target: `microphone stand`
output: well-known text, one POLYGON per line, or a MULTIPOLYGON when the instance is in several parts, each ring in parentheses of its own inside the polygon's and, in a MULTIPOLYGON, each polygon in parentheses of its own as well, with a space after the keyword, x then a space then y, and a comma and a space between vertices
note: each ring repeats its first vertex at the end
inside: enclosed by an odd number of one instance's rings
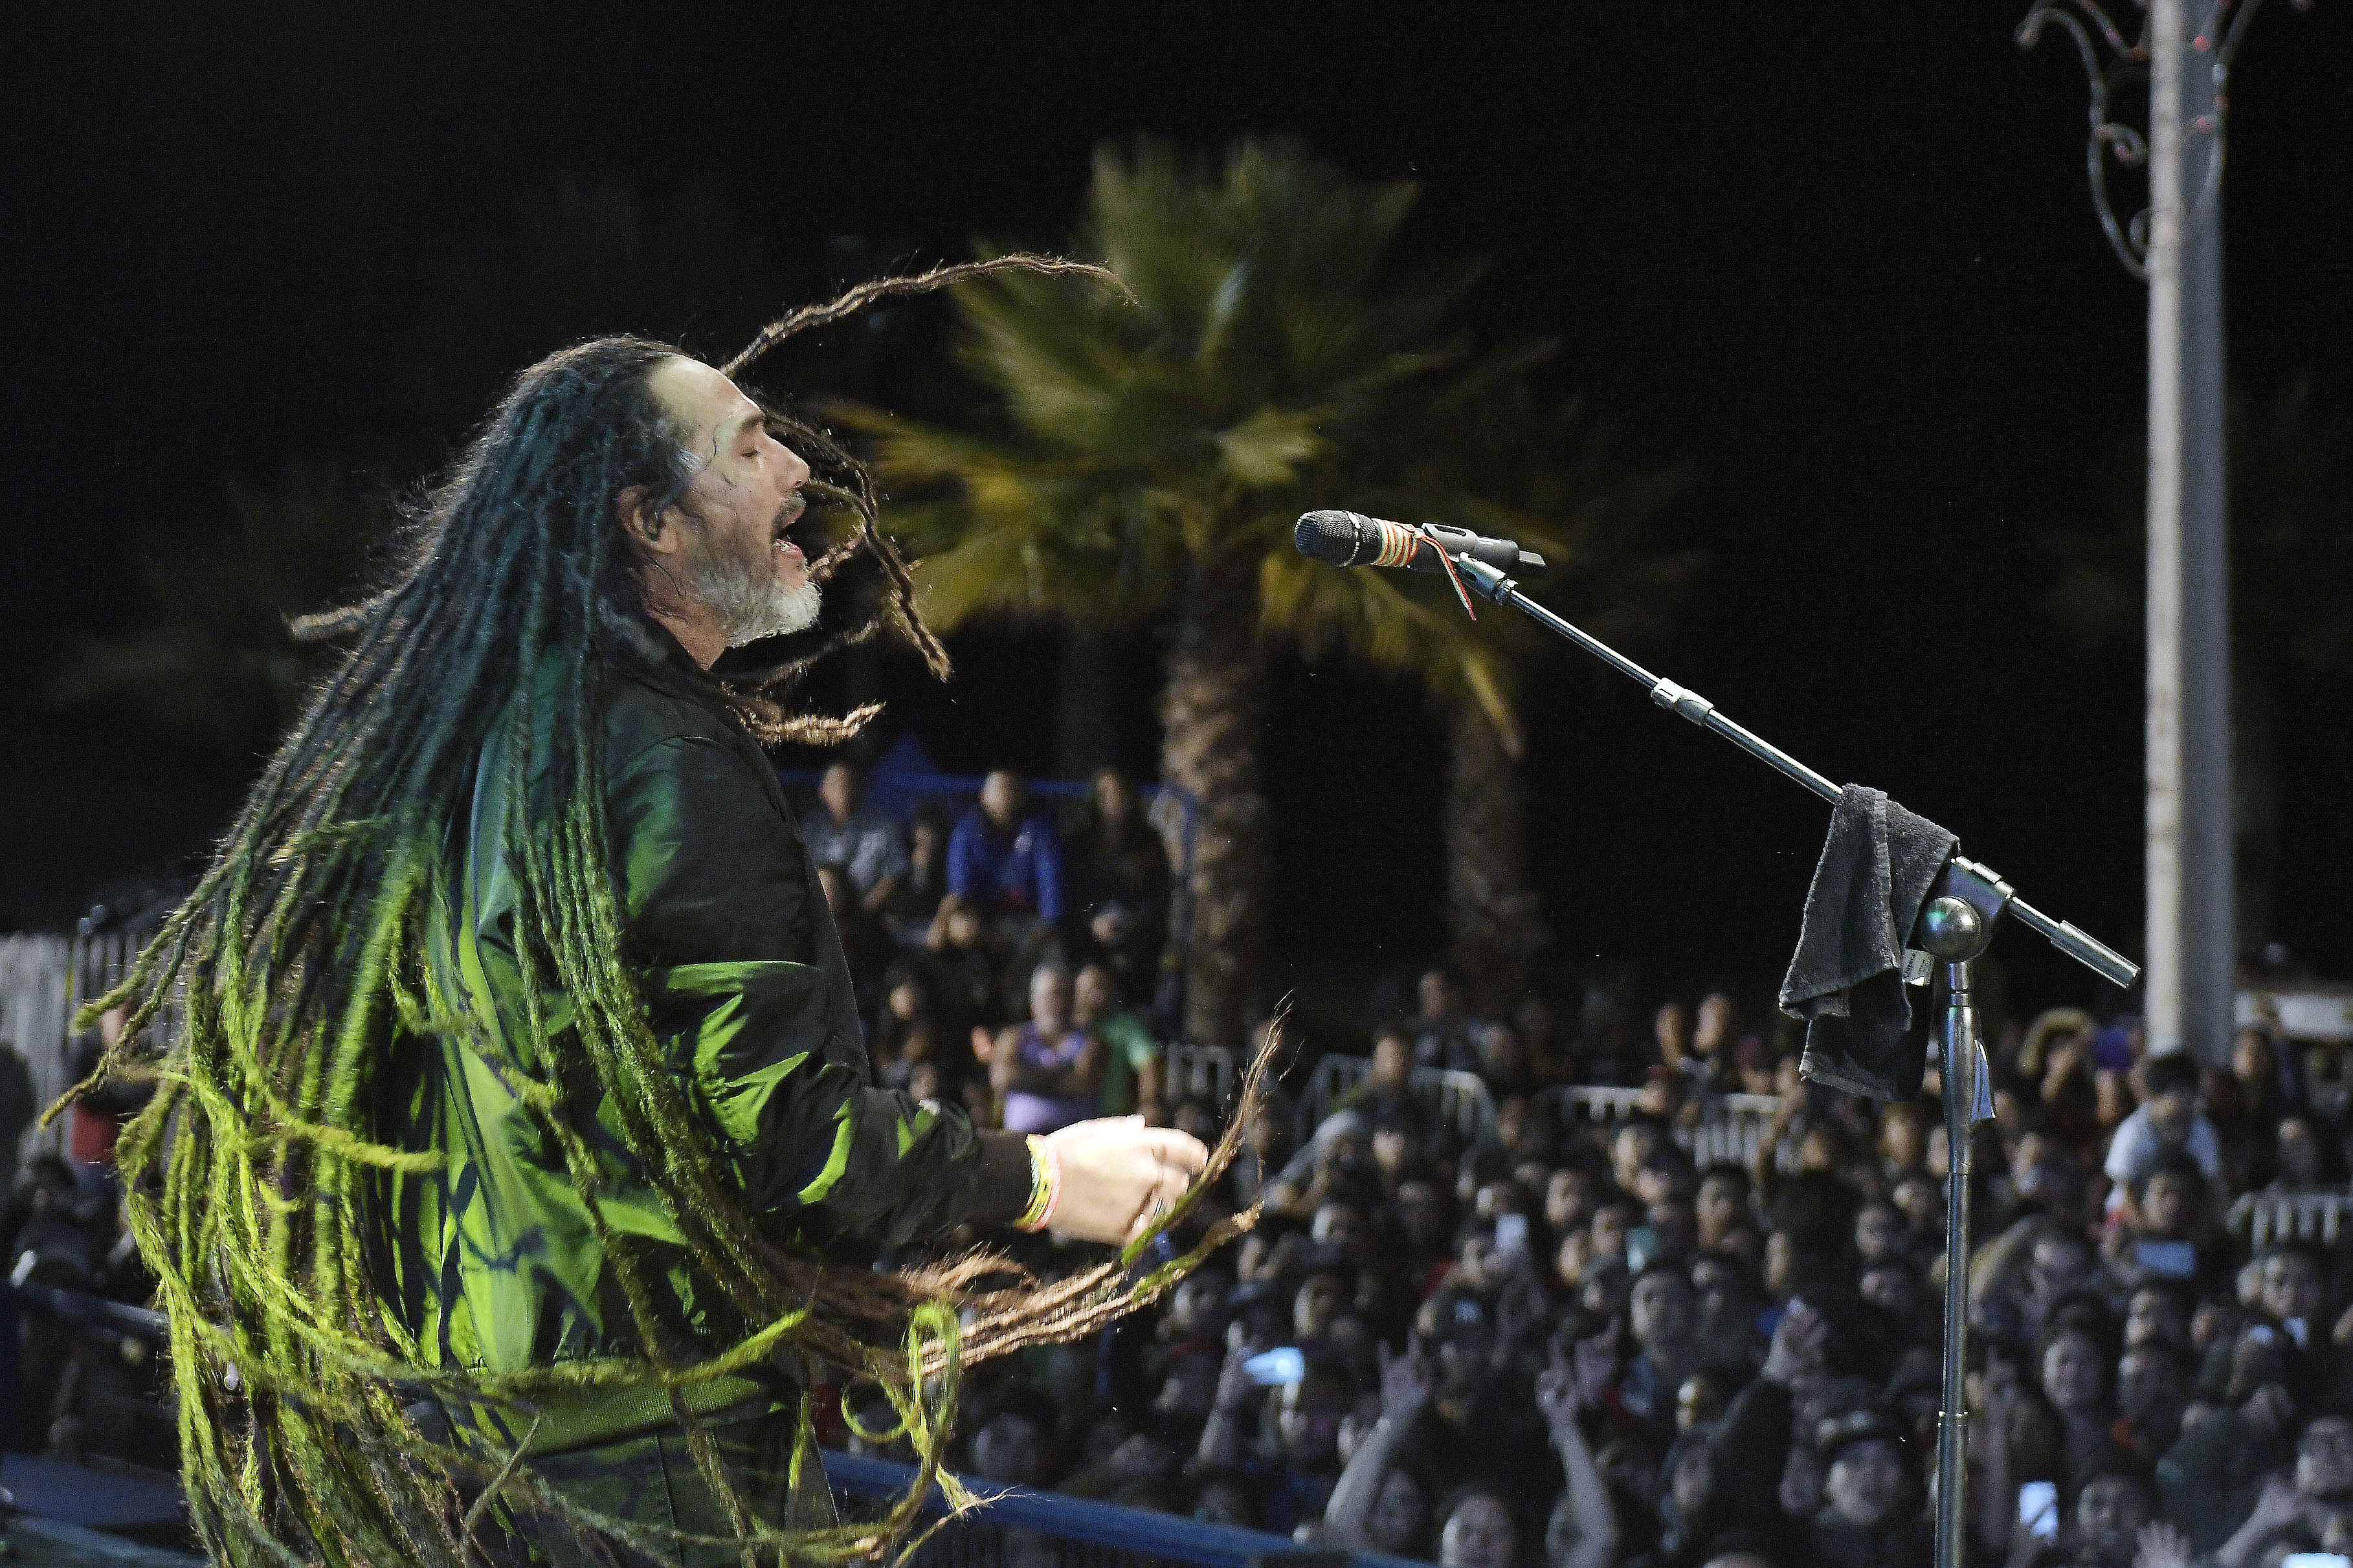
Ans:
MULTIPOLYGON (((1922 952, 1906 957, 1905 982, 1926 984, 1929 959, 1943 961, 1948 992, 1939 1027, 1940 1074, 1948 1152, 1947 1254, 1942 1406, 1939 1416, 1936 1504, 1936 1568, 1965 1568, 1967 1558, 1965 1392, 1971 1119, 1978 1090, 1979 1022, 1972 996, 1972 964, 1989 947, 1998 922, 2006 913, 2119 988, 2133 984, 2139 966, 2068 922, 2053 920, 2021 899, 1994 870, 1955 853, 1935 883, 1911 938, 1922 952)), ((1513 577, 1467 553, 1450 552, 1460 577, 1486 598, 1521 612, 1648 689, 1653 702, 1734 744, 1834 805, 1841 790, 1830 780, 1734 721, 1700 695, 1652 673, 1520 592, 1513 577)))

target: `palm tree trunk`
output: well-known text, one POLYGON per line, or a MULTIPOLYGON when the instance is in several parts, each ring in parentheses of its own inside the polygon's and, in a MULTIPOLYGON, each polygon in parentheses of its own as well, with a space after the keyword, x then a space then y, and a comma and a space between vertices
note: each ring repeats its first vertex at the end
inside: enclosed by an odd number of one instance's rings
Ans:
POLYGON ((1475 1007, 1493 1017, 1522 985, 1527 959, 1550 939, 1541 918, 1539 898, 1527 884, 1525 862, 1525 797, 1516 759, 1502 735, 1474 704, 1456 704, 1450 719, 1449 779, 1445 817, 1448 887, 1447 912, 1453 959, 1470 982, 1475 1007))
POLYGON ((1261 792, 1259 751, 1266 674, 1258 626, 1254 563, 1195 563, 1179 605, 1161 702, 1163 782, 1189 793, 1196 805, 1192 867, 1186 889, 1189 902, 1189 939, 1181 956, 1186 982, 1183 1034, 1193 1044, 1240 1046, 1264 934, 1269 851, 1269 806, 1261 792))

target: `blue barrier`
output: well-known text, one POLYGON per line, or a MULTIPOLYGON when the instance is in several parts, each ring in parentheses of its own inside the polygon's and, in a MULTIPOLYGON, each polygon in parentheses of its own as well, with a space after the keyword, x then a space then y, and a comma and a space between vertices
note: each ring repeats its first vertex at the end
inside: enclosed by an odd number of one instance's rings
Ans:
MULTIPOLYGON (((1006 1540, 1008 1532, 1026 1532, 1063 1550, 1053 1553, 1055 1563, 1182 1563, 1208 1568, 1238 1568, 1270 1554, 1303 1554, 1289 1537, 1045 1492, 996 1486, 959 1477, 985 1507, 947 1522, 923 1543, 915 1559, 924 1568, 936 1564, 1010 1563, 1035 1558, 1006 1540)), ((912 1465, 826 1449, 823 1458, 831 1489, 849 1499, 895 1499, 913 1484, 918 1470, 912 1465)), ((1416 1568, 1405 1560, 1372 1553, 1340 1553, 1357 1568, 1416 1568)), ((927 1515, 945 1514, 946 1501, 936 1487, 924 1501, 927 1515)))
MULTIPOLYGON (((987 1506, 944 1522, 925 1540, 913 1559, 918 1568, 1142 1568, 1159 1563, 1196 1564, 1202 1568, 1243 1568, 1254 1559, 1303 1552, 1288 1537, 1042 1491, 1002 1487, 959 1478, 987 1506)), ((162 1312, 62 1289, 27 1285, 14 1291, 20 1302, 87 1328, 134 1335, 159 1345, 167 1343, 167 1321, 162 1312)), ((822 1455, 830 1488, 847 1503, 895 1500, 912 1485, 918 1471, 909 1464, 828 1449, 822 1455)), ((1418 1568, 1406 1560, 1361 1552, 1345 1554, 1353 1568, 1418 1568)), ((935 1519, 949 1510, 936 1486, 924 1501, 926 1514, 935 1519)))

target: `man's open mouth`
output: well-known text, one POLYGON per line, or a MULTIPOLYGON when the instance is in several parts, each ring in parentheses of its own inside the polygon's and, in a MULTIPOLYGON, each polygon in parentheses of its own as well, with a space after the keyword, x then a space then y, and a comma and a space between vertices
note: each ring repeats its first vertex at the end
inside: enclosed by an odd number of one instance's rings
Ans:
POLYGON ((786 533, 804 515, 806 509, 806 499, 797 492, 792 499, 779 510, 772 524, 772 542, 780 547, 787 542, 786 533))

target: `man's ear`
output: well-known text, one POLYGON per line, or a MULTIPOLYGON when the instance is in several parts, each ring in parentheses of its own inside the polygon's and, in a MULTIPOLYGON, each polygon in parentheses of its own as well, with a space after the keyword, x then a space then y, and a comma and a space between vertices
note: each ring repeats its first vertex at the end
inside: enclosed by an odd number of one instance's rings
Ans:
POLYGON ((678 549, 679 530, 671 525, 667 513, 651 513, 647 510, 648 489, 642 485, 624 488, 617 499, 617 512, 625 535, 633 545, 657 554, 670 554, 678 549))

